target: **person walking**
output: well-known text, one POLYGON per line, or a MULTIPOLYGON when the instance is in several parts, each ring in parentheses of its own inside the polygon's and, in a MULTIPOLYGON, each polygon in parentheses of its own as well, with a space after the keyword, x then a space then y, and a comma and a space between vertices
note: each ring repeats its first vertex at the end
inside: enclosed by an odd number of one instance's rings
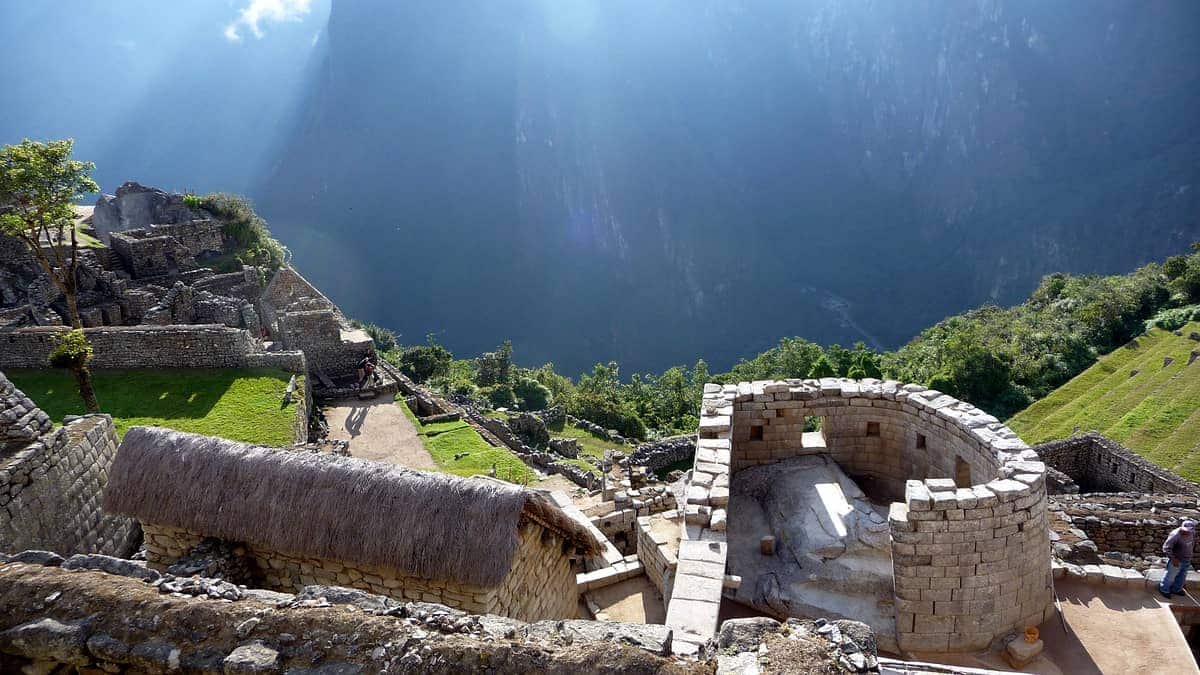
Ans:
POLYGON ((1184 519, 1179 527, 1172 531, 1164 543, 1162 549, 1163 553, 1168 556, 1169 562, 1159 586, 1159 591, 1166 599, 1176 595, 1182 595, 1194 549, 1196 521, 1191 519, 1184 519))

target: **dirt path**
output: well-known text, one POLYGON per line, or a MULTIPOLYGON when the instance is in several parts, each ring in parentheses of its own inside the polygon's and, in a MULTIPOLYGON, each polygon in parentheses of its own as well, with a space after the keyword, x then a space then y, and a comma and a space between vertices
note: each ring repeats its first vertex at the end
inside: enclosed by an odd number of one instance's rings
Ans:
POLYGON ((398 405, 385 398, 367 401, 351 400, 338 402, 324 409, 329 428, 329 438, 333 440, 345 440, 349 442, 349 449, 352 456, 370 460, 393 463, 415 469, 431 469, 437 466, 418 436, 416 429, 398 405))
MULTIPOLYGON (((1057 616, 1039 626, 1046 651, 1021 671, 1043 675, 1126 675, 1193 675, 1199 673, 1191 652, 1170 610, 1149 590, 1088 585, 1061 578, 1054 583, 1069 630, 1064 631, 1062 622, 1057 616)), ((996 651, 972 654, 946 655, 919 654, 917 659, 951 665, 1007 671, 1012 670, 996 651)))

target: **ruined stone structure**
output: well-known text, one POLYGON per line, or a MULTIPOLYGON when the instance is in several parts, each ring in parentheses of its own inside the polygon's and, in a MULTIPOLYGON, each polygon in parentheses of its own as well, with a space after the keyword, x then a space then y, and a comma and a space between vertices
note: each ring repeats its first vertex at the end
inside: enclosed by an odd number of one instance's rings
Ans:
POLYGON ((110 247, 134 278, 145 278, 176 275, 182 271, 197 269, 206 259, 218 257, 236 250, 236 243, 224 233, 222 224, 218 220, 206 219, 174 224, 155 224, 144 228, 110 233, 110 247))
POLYGON ((4 376, 0 373, 0 551, 16 551, 29 548, 49 549, 62 554, 85 553, 130 554, 140 532, 133 521, 101 512, 99 496, 107 481, 109 467, 117 451, 117 439, 111 419, 106 414, 67 419, 64 427, 55 429, 47 416, 4 376))
POLYGON ((890 515, 895 601, 895 632, 900 649, 937 652, 979 650, 1010 631, 1039 624, 1053 613, 1049 541, 1046 514, 1045 469, 1038 456, 997 419, 965 403, 925 387, 880 381, 825 378, 706 386, 694 466, 667 624, 676 629, 675 645, 700 644, 714 632, 728 550, 724 531, 730 475, 740 469, 824 452, 878 500, 901 499, 891 504, 890 515), (808 417, 819 417, 824 442, 806 449, 804 429, 808 417))
POLYGON ((252 561, 254 586, 290 591, 311 584, 333 584, 354 587, 401 599, 437 602, 468 611, 500 614, 524 620, 574 617, 578 602, 575 561, 599 555, 602 546, 589 527, 540 494, 495 481, 420 472, 354 458, 256 448, 214 438, 137 426, 125 435, 104 500, 106 510, 139 519, 146 533, 146 555, 152 566, 163 570, 185 557, 208 536, 235 542, 252 561))
POLYGON ((1095 432, 1091 432, 1066 439, 1041 444, 1033 448, 1048 466, 1066 475, 1075 486, 1075 490, 1067 489, 1062 491, 1099 492, 1128 492, 1200 495, 1200 486, 1152 463, 1117 443, 1095 432))

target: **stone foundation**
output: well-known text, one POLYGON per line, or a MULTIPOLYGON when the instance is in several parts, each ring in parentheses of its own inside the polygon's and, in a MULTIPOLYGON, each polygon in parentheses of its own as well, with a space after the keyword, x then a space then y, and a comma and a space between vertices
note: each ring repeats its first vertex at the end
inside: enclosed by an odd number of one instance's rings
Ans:
MULTIPOLYGON (((513 559, 511 571, 499 586, 488 588, 464 584, 448 580, 430 580, 405 575, 397 571, 370 565, 309 558, 280 552, 245 543, 247 555, 254 563, 256 580, 265 588, 293 593, 307 585, 330 585, 351 587, 405 601, 435 602, 472 613, 495 614, 526 621, 574 618, 578 610, 575 572, 563 552, 564 541, 535 524, 525 524, 520 531, 520 545, 513 559)), ((178 528, 143 523, 147 561, 152 568, 165 571, 203 541, 203 535, 178 528)))

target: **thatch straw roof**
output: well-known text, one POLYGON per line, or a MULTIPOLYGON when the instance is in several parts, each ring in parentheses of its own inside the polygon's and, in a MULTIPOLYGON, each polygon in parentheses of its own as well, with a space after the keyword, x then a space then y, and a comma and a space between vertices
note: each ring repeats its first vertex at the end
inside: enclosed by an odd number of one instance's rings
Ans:
POLYGON ((222 439, 148 427, 134 427, 127 432, 112 465, 104 497, 104 510, 149 523, 183 528, 209 536, 261 545, 284 553, 341 561, 373 564, 423 578, 452 580, 485 587, 497 585, 508 573, 518 544, 518 528, 523 519, 534 521, 571 541, 583 555, 596 555, 601 546, 582 524, 577 523, 540 493, 501 482, 415 471, 392 465, 353 458, 256 447, 222 439))

